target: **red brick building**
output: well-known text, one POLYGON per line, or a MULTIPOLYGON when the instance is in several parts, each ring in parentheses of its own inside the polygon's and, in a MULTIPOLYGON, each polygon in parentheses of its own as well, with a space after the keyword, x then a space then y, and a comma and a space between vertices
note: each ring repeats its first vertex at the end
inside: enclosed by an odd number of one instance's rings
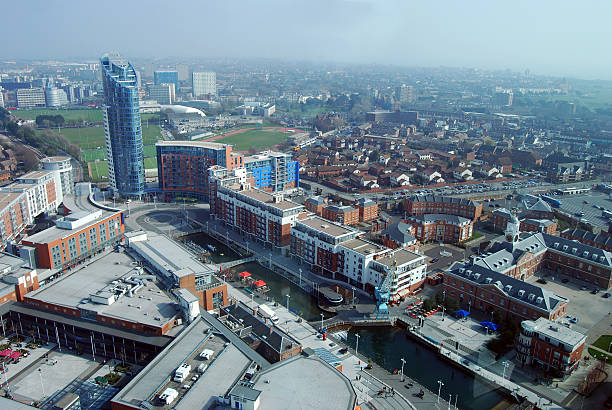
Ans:
POLYGON ((324 197, 320 196, 314 196, 307 199, 304 203, 306 210, 320 216, 322 215, 323 209, 328 203, 328 199, 324 197))
POLYGON ((541 232, 546 233, 550 235, 555 235, 557 231, 557 222, 544 219, 525 219, 521 221, 520 228, 521 232, 541 232))
POLYGON ((56 226, 49 228, 28 237, 22 241, 23 245, 34 247, 37 251, 37 267, 51 269, 59 269, 63 270, 71 267, 96 254, 122 240, 123 234, 125 229, 122 211, 114 211, 99 210, 89 213, 75 213, 60 219, 56 222, 56 226))
POLYGON ((437 214, 446 214, 459 216, 473 220, 477 220, 482 215, 482 204, 471 200, 431 195, 419 195, 408 198, 404 200, 404 211, 410 215, 437 214))
POLYGON ((323 208, 322 217, 331 221, 350 226, 355 225, 359 223, 359 210, 350 206, 334 205, 330 205, 323 208))
POLYGON ((553 322, 544 318, 540 318, 534 321, 526 320, 521 323, 521 332, 515 346, 519 359, 522 363, 542 368, 548 371, 555 370, 559 372, 565 377, 578 367, 583 351, 587 336, 557 322, 553 322))
POLYGON ((455 215, 439 214, 424 214, 410 217, 404 221, 411 224, 413 228, 415 238, 421 243, 428 242, 438 242, 451 243, 455 244, 466 240, 472 237, 473 229, 473 221, 469 219, 455 215))
POLYGON ((458 300, 460 305, 468 311, 475 309, 489 313, 495 311, 501 313, 503 317, 507 317, 516 320, 534 320, 542 317, 552 320, 565 316, 568 300, 540 287, 477 265, 467 266, 456 264, 450 269, 444 272, 443 288, 447 296, 458 300))
POLYGON ((492 230, 497 231, 502 231, 506 229, 507 222, 511 220, 513 215, 510 211, 505 208, 496 209, 488 216, 487 223, 492 230))
POLYGON ((611 224, 608 232, 602 230, 597 234, 590 232, 578 229, 568 229, 562 232, 561 232, 560 236, 571 240, 576 240, 584 244, 608 251, 608 252, 612 252, 612 226, 611 224))
POLYGON ((366 198, 362 198, 357 201, 356 206, 358 210, 359 214, 359 222, 368 222, 374 220, 378 218, 378 204, 370 199, 366 198))
POLYGON ((0 250, 4 249, 11 240, 18 241, 23 233, 30 220, 28 205, 25 193, 9 192, 0 192, 0 250))

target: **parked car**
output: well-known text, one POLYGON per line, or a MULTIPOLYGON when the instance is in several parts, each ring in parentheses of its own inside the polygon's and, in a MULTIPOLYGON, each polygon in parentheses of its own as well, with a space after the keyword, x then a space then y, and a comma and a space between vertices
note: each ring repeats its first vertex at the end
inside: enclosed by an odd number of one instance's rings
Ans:
POLYGON ((569 281, 569 279, 565 278, 563 278, 562 281, 562 283, 568 283, 569 281))
POLYGON ((545 279, 541 278, 540 278, 536 281, 541 284, 545 284, 548 282, 545 279))
POLYGON ((340 354, 344 354, 348 353, 348 348, 344 347, 344 348, 339 349, 338 353, 340 354))
POLYGON ((430 260, 430 263, 436 263, 439 259, 438 257, 434 257, 434 258, 430 260))
POLYGON ((578 318, 577 317, 573 317, 570 321, 570 322, 575 324, 576 323, 578 322, 578 318))
POLYGON ((602 295, 602 297, 607 298, 608 298, 612 295, 608 292, 606 292, 606 293, 602 295))

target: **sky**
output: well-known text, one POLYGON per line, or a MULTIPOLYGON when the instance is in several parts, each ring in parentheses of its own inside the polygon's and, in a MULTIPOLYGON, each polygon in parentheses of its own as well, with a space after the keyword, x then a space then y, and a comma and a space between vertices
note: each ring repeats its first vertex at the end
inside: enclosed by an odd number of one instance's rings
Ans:
POLYGON ((612 13, 612 1, 522 0, 193 0, 101 0, 21 0, 4 2, 0 16, 0 59, 93 59, 108 51, 118 51, 129 58, 163 57, 216 58, 267 58, 284 60, 379 64, 426 67, 441 66, 493 69, 529 70, 536 74, 612 80, 612 24, 608 21, 612 13))

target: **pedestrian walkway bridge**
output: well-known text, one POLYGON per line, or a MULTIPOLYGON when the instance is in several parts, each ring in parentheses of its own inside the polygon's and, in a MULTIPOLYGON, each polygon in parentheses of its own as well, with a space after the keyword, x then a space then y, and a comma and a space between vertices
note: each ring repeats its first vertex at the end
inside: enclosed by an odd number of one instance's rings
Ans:
POLYGON ((219 265, 222 270, 224 270, 232 268, 236 266, 250 262, 252 262, 256 260, 256 256, 252 256, 250 257, 244 258, 232 261, 220 263, 219 265))

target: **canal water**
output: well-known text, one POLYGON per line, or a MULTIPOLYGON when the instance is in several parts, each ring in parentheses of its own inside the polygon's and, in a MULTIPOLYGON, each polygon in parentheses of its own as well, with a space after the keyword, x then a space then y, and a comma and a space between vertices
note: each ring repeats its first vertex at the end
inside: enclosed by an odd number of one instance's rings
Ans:
MULTIPOLYGON (((348 344, 354 348, 356 340, 355 334, 359 334, 359 352, 364 355, 373 359, 377 364, 390 371, 401 368, 401 357, 407 361, 404 370, 406 375, 430 389, 435 394, 438 390, 438 380, 443 381, 442 395, 447 401, 450 393, 454 404, 455 397, 458 393, 457 405, 460 409, 490 409, 504 400, 505 396, 488 384, 479 381, 472 375, 459 369, 440 359, 437 354, 409 338, 403 329, 390 328, 363 328, 351 330, 348 334, 348 344)), ((314 298, 309 294, 280 275, 253 262, 232 268, 233 272, 249 271, 255 280, 264 280, 270 289, 266 296, 284 306, 286 302, 286 294, 290 295, 289 306, 291 310, 299 314, 307 321, 319 320, 323 311, 319 309, 314 298)), ((211 258, 216 263, 231 261, 239 257, 236 253, 226 246, 205 234, 194 234, 187 238, 203 247, 210 244, 216 247, 216 252, 212 253, 211 258)), ((254 300, 265 301, 260 296, 254 300)))
MULTIPOLYGON (((319 309, 314 298, 307 292, 287 280, 280 275, 263 267, 257 263, 252 262, 230 269, 234 272, 248 271, 255 280, 261 280, 265 281, 270 290, 265 294, 272 300, 286 306, 287 296, 285 295, 290 294, 289 303, 289 308, 295 313, 299 315, 307 321, 320 320, 320 315, 323 311, 319 309)), ((325 313, 325 318, 332 315, 325 313)))
MULTIPOLYGON (((479 381, 471 374, 461 370, 440 359, 437 354, 415 341, 409 338, 403 329, 389 327, 387 328, 364 328, 354 329, 348 332, 347 343, 354 348, 356 341, 356 334, 360 334, 358 352, 370 358, 384 368, 390 371, 401 368, 401 358, 405 358, 404 374, 428 388, 435 395, 438 391, 438 380, 442 381, 443 385, 441 395, 446 401, 451 393, 453 405, 457 394, 457 406, 461 409, 471 409, 475 410, 490 409, 504 400, 505 396, 488 384, 479 381)), ((410 401, 418 398, 409 397, 410 401)))
POLYGON ((238 259, 239 255, 229 247, 204 233, 199 233, 195 234, 184 236, 184 241, 192 241, 208 251, 207 245, 212 245, 216 250, 215 252, 211 252, 210 257, 214 263, 220 263, 232 261, 238 259))

